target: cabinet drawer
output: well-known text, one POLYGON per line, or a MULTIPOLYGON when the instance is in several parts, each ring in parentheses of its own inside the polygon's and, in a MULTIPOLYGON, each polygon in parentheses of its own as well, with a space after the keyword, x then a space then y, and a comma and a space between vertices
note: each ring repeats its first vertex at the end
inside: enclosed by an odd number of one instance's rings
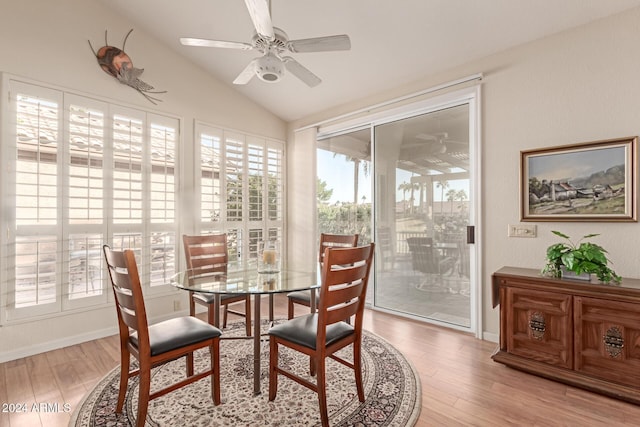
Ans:
POLYGON ((516 288, 508 288, 506 292, 507 304, 506 323, 507 349, 509 353, 555 366, 572 369, 573 363, 573 328, 572 297, 569 295, 516 288))
POLYGON ((599 378, 625 385, 636 387, 640 384, 640 307, 636 304, 594 298, 575 296, 574 300, 575 326, 575 359, 574 366, 577 371, 599 378))

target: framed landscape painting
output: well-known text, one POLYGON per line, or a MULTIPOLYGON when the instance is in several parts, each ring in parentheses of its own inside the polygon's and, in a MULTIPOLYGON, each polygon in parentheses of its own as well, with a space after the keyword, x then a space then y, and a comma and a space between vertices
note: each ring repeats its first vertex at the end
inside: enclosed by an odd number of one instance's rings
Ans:
POLYGON ((637 221, 636 192, 637 178, 636 163, 637 137, 622 138, 534 150, 521 151, 521 221, 637 221))

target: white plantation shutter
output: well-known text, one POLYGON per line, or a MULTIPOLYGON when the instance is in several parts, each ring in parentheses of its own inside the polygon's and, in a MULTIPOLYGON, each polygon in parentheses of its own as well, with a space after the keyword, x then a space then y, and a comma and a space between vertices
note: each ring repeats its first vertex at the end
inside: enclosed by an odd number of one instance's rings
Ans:
POLYGON ((267 187, 266 191, 267 197, 267 238, 271 240, 284 240, 283 229, 284 191, 284 151, 282 145, 276 142, 268 141, 266 150, 267 154, 267 187))
POLYGON ((113 239, 114 246, 135 249, 142 283, 148 283, 151 288, 164 289, 176 271, 175 257, 177 229, 176 216, 176 204, 177 172, 176 153, 179 124, 177 119, 120 107, 113 110, 112 116, 113 138, 113 167, 112 174, 113 196, 110 201, 112 205, 114 234, 113 239))
POLYGON ((244 188, 245 184, 245 149, 244 138, 240 135, 233 134, 229 135, 225 135, 225 172, 226 194, 226 220, 230 222, 239 222, 243 221, 245 208, 243 204, 246 197, 244 188))
POLYGON ((46 308, 43 310, 38 310, 38 314, 50 312, 57 307, 52 305, 58 301, 58 294, 56 286, 58 257, 57 242, 56 236, 41 235, 37 237, 17 237, 15 244, 16 253, 15 260, 15 285, 12 301, 13 299, 16 308, 37 307, 46 308))
POLYGON ((176 184, 175 169, 177 133, 175 126, 164 126, 157 123, 150 123, 151 167, 151 187, 150 185, 151 219, 151 223, 166 223, 170 224, 175 222, 175 206, 176 202, 175 197, 176 184))
POLYGON ((7 305, 15 309, 24 309, 28 314, 39 315, 59 311, 61 301, 60 290, 57 285, 61 272, 61 262, 58 224, 60 213, 58 194, 60 187, 59 172, 61 168, 61 159, 59 152, 62 145, 62 96, 58 92, 39 87, 27 92, 22 85, 11 86, 11 110, 14 123, 8 158, 15 160, 14 175, 5 181, 9 188, 5 187, 7 194, 13 195, 12 203, 4 206, 15 206, 15 211, 6 219, 12 223, 6 230, 16 230, 6 252, 7 261, 2 263, 8 270, 6 274, 8 294, 7 305))
POLYGON ((247 158, 248 168, 248 211, 249 221, 254 222, 261 222, 263 219, 264 209, 263 200, 265 193, 264 189, 265 177, 264 146, 256 144, 254 140, 248 144, 248 154, 247 158))
POLYGON ((16 222, 18 226, 55 225, 58 217, 57 209, 58 175, 58 158, 60 127, 59 117, 61 113, 59 103, 53 100, 17 93, 16 98, 16 108, 17 132, 16 147, 17 151, 16 168, 16 222))
POLYGON ((200 171, 200 221, 204 223, 213 222, 219 222, 227 216, 225 214, 223 218, 221 185, 222 173, 221 168, 222 160, 221 141, 222 135, 213 129, 211 129, 200 135, 200 159, 198 163, 200 171))
POLYGON ((106 282, 104 276, 102 254, 102 245, 105 241, 106 229, 106 219, 104 203, 105 193, 105 149, 107 129, 107 103, 67 94, 65 98, 66 123, 67 129, 63 175, 67 179, 62 198, 63 208, 63 237, 67 243, 65 256, 66 266, 62 282, 67 284, 63 292, 63 308, 70 308, 107 302, 106 282))
POLYGON ((197 180, 195 184, 199 195, 199 232, 204 234, 214 232, 227 232, 230 260, 244 266, 256 258, 258 242, 268 238, 283 239, 284 145, 280 142, 213 127, 203 124, 197 124, 196 133, 199 143, 195 163, 200 169, 196 173, 197 180))
POLYGON ((112 147, 113 157, 112 165, 113 205, 112 204, 114 224, 142 224, 143 202, 143 183, 143 117, 132 117, 128 114, 114 114, 112 118, 113 143, 112 147))
POLYGON ((102 246, 104 243, 104 236, 101 234, 94 234, 85 233, 78 235, 70 235, 68 240, 69 244, 68 297, 70 300, 101 296, 105 294, 105 287, 103 273, 103 267, 102 246))
POLYGON ((150 243, 148 252, 150 261, 149 282, 152 288, 163 288, 169 283, 172 276, 177 272, 176 267, 177 225, 176 218, 177 172, 177 149, 179 124, 178 120, 148 113, 147 117, 149 149, 149 160, 146 164, 150 165, 148 210, 150 243))
POLYGON ((247 157, 248 173, 247 180, 248 204, 247 208, 248 218, 248 255, 249 259, 257 258, 258 242, 266 238, 265 226, 266 210, 266 206, 264 202, 267 198, 266 185, 267 181, 265 172, 266 170, 266 161, 265 142, 264 138, 259 138, 251 136, 246 138, 247 142, 247 157))
POLYGON ((3 310, 3 320, 12 320, 106 303, 109 295, 103 263, 102 246, 107 242, 115 248, 131 248, 135 250, 143 283, 155 292, 163 292, 176 270, 175 259, 177 227, 176 220, 176 192, 179 175, 177 157, 180 123, 178 119, 114 105, 77 95, 21 82, 9 80, 9 141, 2 149, 11 166, 3 171, 3 205, 16 207, 1 218, 3 229, 16 231, 0 238, 4 246, 2 268, 3 310))
POLYGON ((283 152, 282 147, 268 147, 267 152, 267 160, 268 186, 267 190, 268 208, 268 217, 269 221, 281 222, 283 213, 283 189, 284 185, 283 178, 283 171, 284 167, 283 162, 283 152))
POLYGON ((104 153, 106 120, 104 110, 106 106, 102 105, 102 110, 93 109, 84 105, 70 104, 69 109, 69 135, 68 182, 69 194, 68 198, 69 208, 68 215, 70 224, 102 224, 104 220, 104 153))

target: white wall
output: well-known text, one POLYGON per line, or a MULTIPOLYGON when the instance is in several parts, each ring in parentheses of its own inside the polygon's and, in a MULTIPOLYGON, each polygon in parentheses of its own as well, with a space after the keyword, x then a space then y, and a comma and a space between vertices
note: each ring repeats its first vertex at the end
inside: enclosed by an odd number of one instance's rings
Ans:
MULTIPOLYGON (((640 38, 640 8, 543 39, 461 66, 438 75, 427 75, 423 80, 406 84, 400 83, 396 90, 378 94, 289 124, 289 140, 299 144, 292 130, 329 118, 479 72, 485 74, 482 86, 482 196, 483 212, 481 261, 484 271, 482 282, 484 331, 496 337, 499 330, 498 310, 491 306, 491 273, 504 265, 542 269, 546 247, 556 242, 550 230, 559 230, 575 238, 593 232, 603 234, 595 240, 607 249, 616 271, 626 277, 640 278, 640 246, 636 243, 640 237, 639 223, 551 222, 538 222, 538 238, 507 238, 507 225, 519 223, 519 163, 521 150, 622 137, 640 134, 640 55, 638 45, 640 38)), ((289 222, 294 223, 312 212, 312 205, 306 210, 289 211, 289 222)), ((289 162, 312 161, 290 155, 289 162)))
MULTIPOLYGON (((286 123, 235 91, 231 87, 213 79, 201 69, 192 65, 122 17, 105 8, 98 2, 87 0, 2 0, 0 15, 0 71, 24 77, 91 96, 97 96, 113 102, 182 117, 183 165, 189 165, 193 154, 193 124, 196 119, 217 125, 280 140, 286 140, 286 123), (157 95, 163 100, 156 107, 133 89, 121 84, 101 70, 88 44, 89 39, 96 50, 104 44, 104 31, 108 30, 108 44, 121 48, 124 37, 131 28, 135 28, 126 45, 126 51, 137 68, 144 68, 142 80, 168 93, 157 95)), ((0 361, 81 341, 117 331, 115 309, 111 306, 35 322, 0 326, 0 361)), ((148 302, 149 318, 160 318, 173 315, 173 299, 187 298, 177 291, 172 295, 148 302)), ((6 289, 0 289, 0 309, 6 302, 6 289)), ((191 176, 181 184, 183 189, 192 188, 191 176)), ((188 230, 190 220, 181 223, 188 230)))

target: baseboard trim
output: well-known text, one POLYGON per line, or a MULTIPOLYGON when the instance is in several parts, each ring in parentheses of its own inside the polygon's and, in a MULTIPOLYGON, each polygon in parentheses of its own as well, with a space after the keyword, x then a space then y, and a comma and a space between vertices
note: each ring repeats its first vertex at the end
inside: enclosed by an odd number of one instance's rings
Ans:
MULTIPOLYGON (((54 340, 39 344, 0 353, 0 363, 3 363, 26 357, 32 356, 37 354, 55 350, 62 348, 105 337, 118 334, 118 327, 111 327, 85 333, 54 340)), ((154 323, 181 315, 188 315, 188 311, 184 310, 177 312, 173 312, 169 314, 150 319, 149 323, 154 323)))

